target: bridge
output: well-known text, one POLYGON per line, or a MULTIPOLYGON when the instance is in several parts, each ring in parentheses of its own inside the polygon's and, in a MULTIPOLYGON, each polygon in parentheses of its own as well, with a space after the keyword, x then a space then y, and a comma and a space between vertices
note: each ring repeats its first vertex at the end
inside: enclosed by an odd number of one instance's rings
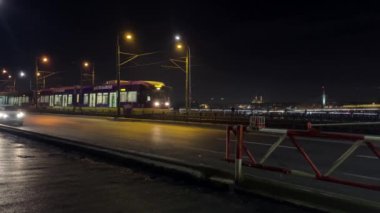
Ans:
MULTIPOLYGON (((31 136, 39 138, 53 137, 54 140, 67 140, 71 143, 103 149, 125 154, 131 154, 141 157, 148 157, 154 164, 161 161, 167 164, 173 163, 179 167, 188 168, 186 172, 201 176, 207 173, 210 179, 217 179, 222 182, 232 184, 233 180, 234 164, 225 161, 226 149, 226 134, 225 125, 206 125, 151 121, 127 120, 129 119, 115 121, 112 117, 100 117, 69 115, 39 114, 31 114, 26 117, 24 126, 15 128, 3 126, 1 129, 26 136, 31 136), (196 173, 201 170, 204 173, 196 173)), ((372 190, 328 182, 317 181, 302 177, 245 167, 243 170, 245 178, 253 181, 253 191, 259 194, 274 196, 275 193, 287 189, 296 197, 282 198, 289 201, 294 200, 301 203, 303 198, 308 206, 318 196, 323 194, 324 198, 318 197, 319 200, 327 199, 338 199, 347 201, 358 208, 365 204, 372 209, 380 206, 380 195, 378 190, 372 190), (263 184, 262 192, 255 184, 263 184), (301 194, 306 191, 311 192, 306 196, 301 194)), ((380 183, 380 173, 377 157, 364 146, 360 146, 351 156, 343 166, 334 171, 335 175, 351 181, 375 185, 380 183)), ((321 171, 326 171, 331 163, 345 151, 351 144, 337 140, 304 139, 299 141, 315 162, 319 164, 321 171)), ((271 165, 296 169, 301 171, 312 172, 312 170, 289 140, 284 140, 268 161, 271 165)), ((261 133, 257 132, 253 134, 247 134, 244 141, 248 149, 252 150, 258 156, 262 157, 281 135, 274 133, 261 133)), ((353 208, 347 204, 346 208, 353 208)), ((289 195, 285 193, 281 196, 289 195)))

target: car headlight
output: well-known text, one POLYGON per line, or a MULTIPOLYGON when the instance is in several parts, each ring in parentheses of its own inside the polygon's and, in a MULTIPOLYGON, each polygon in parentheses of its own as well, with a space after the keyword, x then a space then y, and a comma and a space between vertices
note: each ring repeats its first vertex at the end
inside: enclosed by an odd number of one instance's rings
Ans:
POLYGON ((165 106, 170 106, 170 102, 166 101, 168 102, 165 102, 165 106))
POLYGON ((154 106, 157 107, 161 106, 160 105, 160 102, 156 101, 155 103, 154 101, 154 106))
POLYGON ((1 117, 3 118, 7 118, 9 116, 7 114, 3 113, 1 117))
POLYGON ((17 115, 17 118, 21 118, 25 116, 26 115, 22 112, 18 112, 20 113, 17 113, 16 117, 17 115))

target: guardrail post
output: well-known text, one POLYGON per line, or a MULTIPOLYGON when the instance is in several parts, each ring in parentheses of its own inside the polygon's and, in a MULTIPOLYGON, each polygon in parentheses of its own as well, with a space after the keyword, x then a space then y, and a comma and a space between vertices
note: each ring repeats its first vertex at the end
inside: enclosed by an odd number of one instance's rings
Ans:
POLYGON ((231 136, 230 132, 231 128, 230 126, 227 126, 226 131, 226 142, 225 146, 226 146, 225 160, 230 160, 229 155, 230 157, 230 144, 231 136))
POLYGON ((236 145, 235 166, 235 182, 237 183, 241 182, 242 178, 242 153, 243 149, 244 133, 243 129, 244 131, 243 125, 239 125, 237 130, 237 134, 238 138, 236 145))

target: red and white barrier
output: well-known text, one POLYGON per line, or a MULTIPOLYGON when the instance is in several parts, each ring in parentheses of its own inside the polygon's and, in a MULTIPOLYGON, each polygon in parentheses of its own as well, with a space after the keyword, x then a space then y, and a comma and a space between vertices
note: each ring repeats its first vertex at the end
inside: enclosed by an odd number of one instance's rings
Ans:
MULTIPOLYGON (((368 184, 341 179, 333 176, 333 173, 346 159, 350 157, 355 150, 362 145, 366 145, 380 160, 380 148, 374 144, 380 144, 380 137, 364 135, 340 133, 321 132, 315 129, 311 128, 307 130, 294 130, 272 129, 267 128, 259 129, 259 132, 276 133, 280 135, 277 141, 271 145, 265 154, 260 160, 256 161, 252 152, 247 147, 244 142, 244 132, 251 128, 246 128, 241 125, 239 126, 228 126, 226 134, 226 152, 225 159, 231 162, 235 161, 235 177, 237 182, 241 180, 242 165, 267 170, 281 172, 285 174, 292 174, 313 177, 319 180, 332 182, 380 191, 380 185, 368 184), (352 144, 330 167, 324 174, 318 167, 303 148, 298 139, 301 138, 316 138, 326 140, 338 140, 351 142, 352 144), (292 144, 298 151, 306 162, 311 168, 313 170, 314 174, 288 168, 278 167, 264 164, 267 160, 276 149, 284 142, 286 138, 289 138, 292 144), (231 138, 232 132, 237 138, 235 159, 232 158, 231 147, 232 142, 231 138), (241 156, 245 153, 248 157, 248 161, 243 161, 241 156)), ((312 127, 309 124, 308 127, 312 127)))

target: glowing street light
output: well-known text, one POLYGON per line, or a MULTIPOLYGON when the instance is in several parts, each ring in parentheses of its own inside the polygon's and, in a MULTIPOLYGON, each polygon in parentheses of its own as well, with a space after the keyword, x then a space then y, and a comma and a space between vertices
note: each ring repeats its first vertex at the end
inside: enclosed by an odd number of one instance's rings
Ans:
POLYGON ((2 72, 4 74, 8 73, 7 72, 7 70, 3 69, 2 72))
POLYGON ((49 61, 48 57, 44 56, 45 57, 41 57, 43 58, 41 59, 43 63, 48 63, 49 61))
MULTIPOLYGON (((38 109, 38 96, 39 82, 39 78, 41 75, 41 71, 39 71, 39 63, 46 64, 49 62, 49 58, 47 56, 43 56, 41 57, 36 57, 35 64, 35 75, 36 85, 34 93, 34 100, 36 105, 36 109, 38 109)), ((45 85, 45 76, 43 79, 43 88, 45 85)))
POLYGON ((25 73, 22 71, 20 71, 19 76, 21 77, 25 77, 25 73))
POLYGON ((95 67, 94 63, 91 63, 87 61, 84 61, 82 64, 83 68, 81 72, 81 86, 84 80, 85 82, 87 78, 90 74, 91 79, 91 82, 93 86, 95 83, 95 67), (89 69, 91 66, 92 70, 91 73, 89 73, 89 69))
POLYGON ((10 75, 7 77, 10 79, 13 77, 10 75))
MULTIPOLYGON (((176 47, 176 49, 179 51, 183 51, 181 50, 186 49, 186 56, 184 61, 179 61, 185 63, 185 70, 184 70, 186 75, 185 90, 185 104, 186 110, 188 113, 191 107, 191 62, 190 49, 189 45, 185 42, 181 41, 181 37, 179 35, 175 35, 176 47)), ((175 65, 178 67, 178 66, 176 63, 175 65)), ((179 68, 182 69, 183 71, 183 68, 179 68)))
POLYGON ((183 45, 181 44, 177 44, 176 47, 177 49, 181 50, 183 47, 183 45))
POLYGON ((133 39, 133 35, 130 33, 126 33, 125 35, 125 39, 129 41, 131 41, 133 39))

